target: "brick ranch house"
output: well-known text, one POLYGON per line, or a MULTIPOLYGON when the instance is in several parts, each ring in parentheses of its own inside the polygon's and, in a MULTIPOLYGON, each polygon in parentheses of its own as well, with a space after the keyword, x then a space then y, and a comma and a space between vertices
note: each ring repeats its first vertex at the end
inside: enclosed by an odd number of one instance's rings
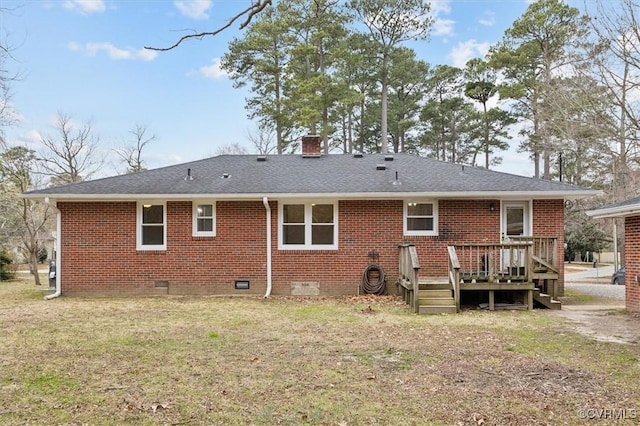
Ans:
MULTIPOLYGON (((403 278, 401 249, 410 247, 422 278, 446 277, 450 273, 451 247, 470 250, 468 256, 458 252, 460 262, 467 258, 475 261, 459 267, 460 275, 505 271, 505 256, 485 254, 504 242, 524 238, 543 237, 553 242, 548 258, 563 259, 564 200, 594 195, 595 191, 560 183, 438 161, 409 154, 321 154, 318 136, 305 136, 301 154, 269 156, 245 155, 223 155, 189 163, 24 193, 24 197, 43 200, 57 208, 57 286, 56 295, 142 295, 187 294, 322 295, 333 296, 359 293, 366 268, 375 263, 387 277, 386 292, 393 294, 404 290, 395 284, 397 277, 403 278)), ((562 262, 555 269, 554 296, 563 295, 562 262)), ((483 281, 471 278, 470 286, 483 281)))
POLYGON ((626 309, 631 312, 640 312, 640 286, 638 277, 640 276, 640 197, 617 203, 608 205, 586 212, 588 216, 596 219, 611 218, 624 218, 624 231, 625 239, 624 264, 626 268, 625 291, 625 301, 626 309))

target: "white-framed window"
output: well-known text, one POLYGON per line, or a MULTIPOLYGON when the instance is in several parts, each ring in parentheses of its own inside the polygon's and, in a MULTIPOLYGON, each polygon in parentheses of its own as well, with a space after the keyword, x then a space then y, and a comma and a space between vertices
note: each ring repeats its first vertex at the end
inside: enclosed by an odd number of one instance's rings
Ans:
POLYGON ((195 201, 192 203, 193 209, 193 236, 215 237, 216 233, 216 205, 214 201, 195 201))
POLYGON ((279 222, 278 243, 280 249, 319 250, 337 250, 338 226, 337 220, 338 214, 338 203, 331 201, 308 202, 300 201, 284 201, 279 203, 279 213, 278 218, 279 222))
POLYGON ((408 200, 404 202, 403 221, 404 235, 425 235, 434 236, 438 234, 438 206, 436 201, 430 200, 408 200))
POLYGON ((167 226, 166 202, 150 201, 140 201, 137 205, 137 250, 166 250, 167 226))

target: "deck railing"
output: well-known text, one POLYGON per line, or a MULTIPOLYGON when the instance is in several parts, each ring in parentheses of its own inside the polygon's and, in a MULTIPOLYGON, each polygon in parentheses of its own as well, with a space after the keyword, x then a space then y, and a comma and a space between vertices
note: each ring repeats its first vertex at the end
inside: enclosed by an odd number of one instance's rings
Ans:
POLYGON ((485 244, 461 244, 454 247, 460 266, 460 280, 465 283, 481 283, 486 282, 490 283, 507 282, 527 282, 531 280, 532 262, 532 242, 511 242, 509 243, 485 244))
POLYGON ((534 269, 538 267, 544 268, 553 272, 558 273, 559 271, 558 250, 558 239, 555 237, 510 237, 510 240, 514 242, 526 242, 532 244, 532 254, 534 262, 534 269))
POLYGON ((460 273, 460 265, 455 248, 452 246, 448 246, 447 249, 448 249, 449 283, 452 287, 456 309, 456 313, 460 311, 460 280, 461 282, 460 273))
POLYGON ((419 287, 418 278, 420 266, 416 249, 413 244, 404 243, 399 246, 399 277, 398 282, 400 294, 405 303, 411 305, 413 310, 417 313, 419 309, 419 287))
POLYGON ((492 244, 460 244, 450 248, 450 259, 452 248, 456 255, 460 266, 460 280, 465 283, 500 282, 511 282, 532 281, 533 274, 543 270, 552 273, 558 273, 559 269, 558 263, 557 238, 553 237, 511 237, 508 242, 492 244))

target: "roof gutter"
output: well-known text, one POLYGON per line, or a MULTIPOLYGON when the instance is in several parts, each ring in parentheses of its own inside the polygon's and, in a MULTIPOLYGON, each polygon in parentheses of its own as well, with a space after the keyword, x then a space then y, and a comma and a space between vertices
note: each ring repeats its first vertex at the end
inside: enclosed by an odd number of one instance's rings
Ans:
MULTIPOLYGON (((602 195, 602 191, 596 190, 550 191, 511 191, 507 190, 493 191, 488 191, 430 192, 340 192, 305 193, 270 193, 266 195, 276 199, 293 198, 328 199, 362 199, 369 200, 384 199, 427 198, 450 199, 511 199, 518 200, 523 198, 530 199, 563 199, 570 200, 602 195)), ((178 201, 215 198, 219 200, 250 201, 263 198, 266 193, 237 193, 155 194, 85 194, 23 193, 21 197, 29 199, 42 199, 46 197, 55 197, 58 201, 73 202, 93 202, 108 201, 117 202, 121 201, 128 202, 149 199, 165 199, 171 201, 178 201)))
POLYGON ((267 274, 267 288, 264 297, 266 299, 270 296, 272 289, 272 250, 271 243, 272 239, 271 220, 271 209, 269 204, 268 197, 264 196, 263 199, 263 204, 266 210, 266 240, 267 274))
POLYGON ((50 207, 55 211, 56 215, 56 260, 55 264, 56 270, 56 289, 54 293, 45 296, 43 300, 50 300, 59 297, 61 294, 60 274, 61 264, 61 213, 54 203, 53 204, 48 196, 44 201, 50 207))

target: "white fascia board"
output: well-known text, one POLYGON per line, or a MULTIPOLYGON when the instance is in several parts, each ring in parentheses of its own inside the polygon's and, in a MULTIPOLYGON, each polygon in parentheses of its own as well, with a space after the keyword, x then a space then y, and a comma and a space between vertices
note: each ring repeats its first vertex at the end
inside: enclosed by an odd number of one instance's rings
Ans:
POLYGON ((609 208, 605 208, 594 210, 584 212, 590 217, 595 219, 623 217, 633 216, 640 215, 640 203, 638 204, 621 206, 609 208))
POLYGON ((60 201, 99 201, 103 202, 110 201, 135 201, 149 199, 161 199, 172 201, 207 199, 244 201, 257 200, 262 200, 264 196, 274 199, 310 198, 317 199, 400 199, 416 197, 439 199, 569 199, 576 199, 600 195, 602 191, 590 190, 577 191, 486 191, 476 192, 472 191, 464 192, 373 192, 343 193, 268 193, 206 194, 52 194, 22 194, 21 197, 31 199, 43 199, 48 198, 60 201))

